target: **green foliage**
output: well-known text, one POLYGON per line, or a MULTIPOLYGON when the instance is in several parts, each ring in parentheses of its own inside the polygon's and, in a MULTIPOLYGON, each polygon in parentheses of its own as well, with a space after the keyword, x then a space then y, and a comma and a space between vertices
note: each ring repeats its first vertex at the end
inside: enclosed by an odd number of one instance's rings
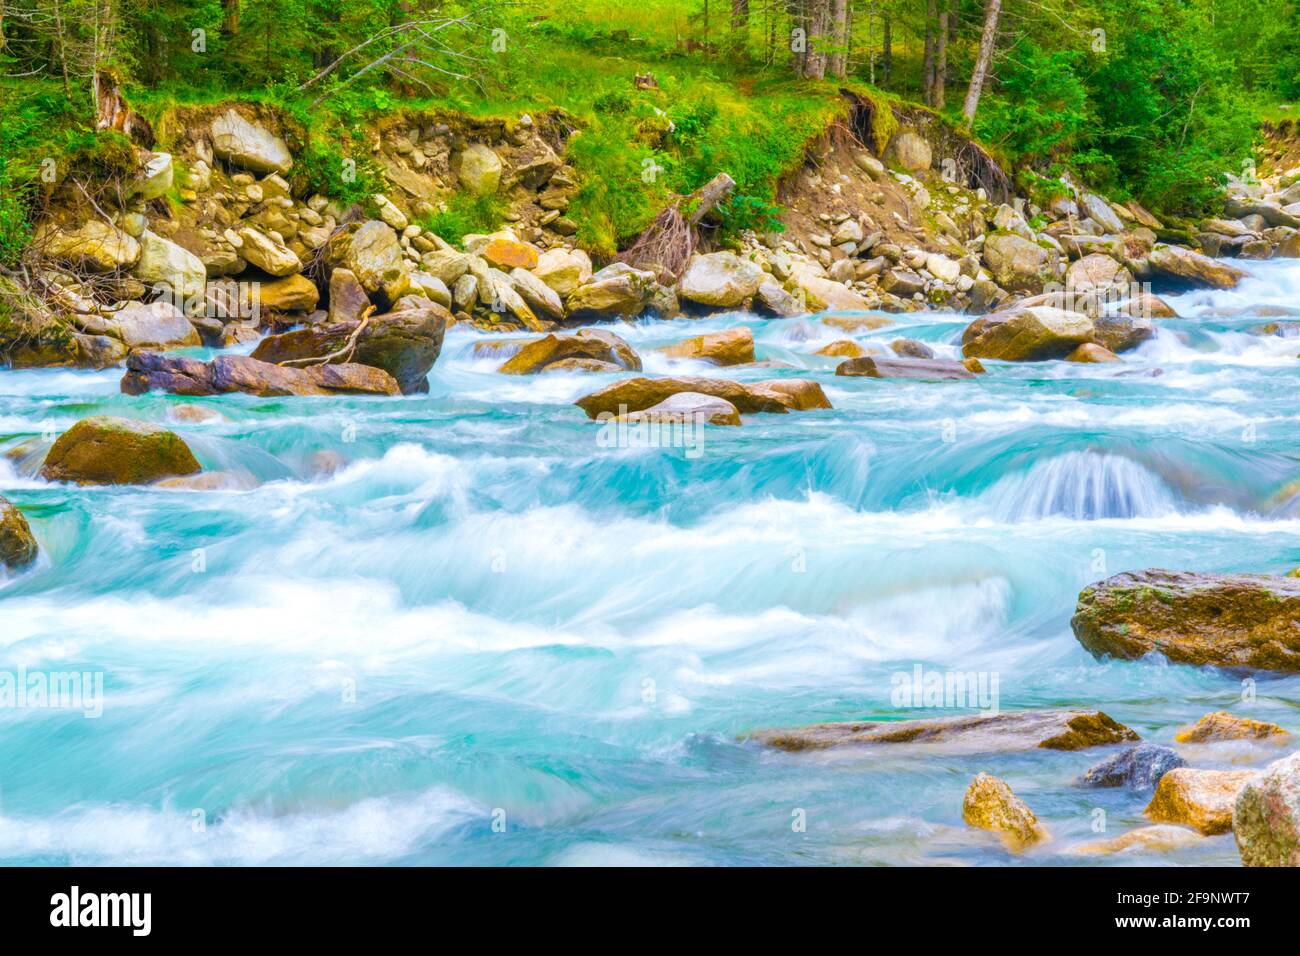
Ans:
POLYGON ((459 244, 465 235, 492 231, 499 227, 506 211, 504 202, 499 196, 491 195, 474 196, 458 192, 443 210, 418 222, 424 230, 431 232, 450 243, 459 244))
POLYGON ((757 232, 784 232, 784 226, 780 220, 781 208, 760 198, 742 194, 734 194, 717 207, 722 223, 723 235, 734 235, 745 230, 753 230, 757 232))
POLYGON ((1000 85, 996 94, 987 97, 976 117, 975 131, 978 137, 1029 163, 1043 163, 1070 152, 1090 123, 1091 106, 1085 84, 1075 73, 1083 55, 1073 50, 1046 51, 1030 40, 1010 55, 999 73, 1000 85))

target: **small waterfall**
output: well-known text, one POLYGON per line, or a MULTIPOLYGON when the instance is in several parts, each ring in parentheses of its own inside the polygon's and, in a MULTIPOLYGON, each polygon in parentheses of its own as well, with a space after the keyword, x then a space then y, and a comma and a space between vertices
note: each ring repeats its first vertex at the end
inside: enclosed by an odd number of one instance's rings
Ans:
POLYGON ((998 520, 1016 522, 1056 516, 1080 520, 1112 518, 1156 517, 1177 511, 1173 494, 1160 476, 1124 456, 1091 452, 1069 452, 1037 464, 1026 472, 1001 479, 987 494, 998 520))

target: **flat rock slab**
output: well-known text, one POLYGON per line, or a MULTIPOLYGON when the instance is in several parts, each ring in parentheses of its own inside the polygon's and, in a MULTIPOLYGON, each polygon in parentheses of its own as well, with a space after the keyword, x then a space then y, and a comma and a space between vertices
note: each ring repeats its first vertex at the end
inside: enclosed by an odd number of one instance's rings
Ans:
POLYGON ((221 356, 208 363, 197 360, 146 352, 132 354, 120 387, 125 394, 142 394, 155 390, 183 395, 202 396, 240 392, 262 396, 362 394, 398 395, 402 392, 395 378, 381 369, 359 364, 318 365, 305 368, 282 367, 245 356, 221 356))
POLYGON ((1151 569, 1115 575, 1083 590, 1071 623, 1076 639, 1095 656, 1135 659, 1157 652, 1176 663, 1300 673, 1300 578, 1244 574, 1208 574, 1151 569))
POLYGON ((973 379, 975 375, 959 362, 939 359, 903 358, 887 358, 869 355, 845 360, 836 369, 835 374, 841 376, 911 379, 933 381, 973 379))
POLYGON ((834 747, 894 744, 917 744, 945 746, 957 751, 976 753, 1029 750, 1038 748, 1069 751, 1138 740, 1138 734, 1099 711, 1069 710, 1039 710, 980 715, 910 720, 875 720, 827 723, 795 728, 759 731, 749 737, 765 745, 789 751, 820 750, 834 747))

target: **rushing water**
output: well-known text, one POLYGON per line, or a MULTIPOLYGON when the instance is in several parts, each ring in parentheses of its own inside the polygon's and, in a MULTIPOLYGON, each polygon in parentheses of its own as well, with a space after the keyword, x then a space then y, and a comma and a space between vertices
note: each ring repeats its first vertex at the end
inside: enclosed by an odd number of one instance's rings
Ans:
MULTIPOLYGON (((1069 863, 1104 809, 1109 837, 1143 822, 1144 796, 1076 788, 1074 778, 1107 751, 970 756, 896 751, 790 754, 765 751, 738 738, 750 729, 875 715, 936 716, 953 712, 893 707, 891 677, 915 668, 997 674, 1000 707, 1098 706, 1157 743, 1210 710, 1229 708, 1300 731, 1300 678, 1260 678, 1246 710, 1240 675, 1150 662, 1097 662, 1076 643, 1068 625, 1080 587, 1114 572, 1147 567, 1282 572, 1300 564, 1300 498, 1283 492, 1300 474, 1300 341, 1255 328, 1300 300, 1300 263, 1256 263, 1241 290, 1171 297, 1182 315, 1120 365, 994 364, 978 381, 939 384, 835 378, 835 360, 810 354, 833 339, 886 342, 905 334, 954 357, 965 318, 941 313, 898 316, 896 326, 850 337, 811 318, 768 321, 745 315, 615 326, 644 355, 647 371, 761 378, 814 375, 835 410, 747 417, 742 428, 709 428, 699 456, 680 448, 602 448, 599 427, 570 403, 614 375, 501 376, 473 347, 488 336, 461 327, 450 331, 427 396, 398 399, 202 399, 222 420, 175 426, 208 469, 232 473, 238 489, 206 491, 50 486, 34 476, 50 437, 92 413, 168 422, 176 397, 119 395, 120 372, 0 371, 0 490, 26 512, 44 549, 37 567, 0 585, 0 669, 103 672, 103 716, 31 708, 0 710, 0 860, 12 863, 1069 863), (1055 835, 1048 847, 1017 858, 961 822, 961 794, 979 770, 1005 777, 1055 835), (657 357, 652 347, 742 323, 754 329, 760 355, 798 368, 721 370, 657 357)), ((1085 859, 1090 862, 1236 863, 1231 835, 1168 854, 1085 859)), ((1273 747, 1221 745, 1184 750, 1196 766, 1253 766, 1278 754, 1273 747)))

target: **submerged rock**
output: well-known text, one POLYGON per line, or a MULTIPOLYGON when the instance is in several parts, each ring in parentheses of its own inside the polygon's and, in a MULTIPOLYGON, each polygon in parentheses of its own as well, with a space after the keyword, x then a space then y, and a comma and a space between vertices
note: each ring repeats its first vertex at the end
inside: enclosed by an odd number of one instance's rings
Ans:
POLYGON ((1151 569, 1115 575, 1083 590, 1071 623, 1076 639, 1095 656, 1135 659, 1156 651, 1175 663, 1300 672, 1300 579, 1277 576, 1241 574, 1209 574, 1151 569))
POLYGON ((1108 855, 1137 850, 1164 852, 1187 848, 1200 842, 1205 838, 1196 831, 1185 827, 1168 824, 1159 824, 1134 829, 1111 839, 1096 841, 1078 845, 1070 849, 1070 853, 1080 855, 1108 855))
POLYGON ((505 374, 536 374, 566 360, 594 360, 612 365, 614 370, 640 371, 641 359, 627 342, 613 333, 599 329, 582 329, 575 334, 553 333, 526 343, 502 365, 499 371, 505 374))
POLYGON ((1232 828, 1233 806, 1238 794, 1245 785, 1257 775, 1253 770, 1230 771, 1177 768, 1167 772, 1161 779, 1152 800, 1144 812, 1153 821, 1186 825, 1208 835, 1226 832, 1232 828))
POLYGON ((766 745, 789 751, 818 750, 832 747, 884 744, 950 745, 955 749, 970 752, 1018 751, 1038 748, 1071 751, 1137 740, 1138 734, 1099 711, 1067 710, 1038 710, 995 714, 906 720, 874 720, 825 723, 796 728, 754 732, 750 737, 766 745))
POLYGON ((385 370, 362 364, 317 365, 304 368, 282 367, 246 356, 223 355, 207 363, 198 360, 147 352, 133 353, 127 362, 127 370, 120 387, 125 394, 141 394, 156 390, 182 395, 201 396, 240 392, 262 396, 364 394, 397 395, 402 393, 397 382, 385 370))
POLYGON ((1066 361, 1085 364, 1108 363, 1113 363, 1121 361, 1115 353, 1101 345, 1092 342, 1088 342, 1080 345, 1066 356, 1066 361))
POLYGON ((1235 716, 1223 710, 1205 715, 1192 727, 1178 734, 1175 738, 1179 743, 1202 743, 1216 741, 1247 739, 1274 739, 1277 743, 1288 736, 1288 732, 1276 724, 1235 716))
POLYGON ((796 411, 831 409, 831 405, 819 383, 811 379, 797 378, 763 380, 753 384, 755 388, 778 393, 786 398, 788 409, 796 411))
POLYGON ((680 392, 694 392, 724 399, 746 414, 764 412, 784 413, 792 409, 830 406, 811 405, 813 388, 820 394, 820 387, 814 382, 798 392, 776 386, 775 382, 747 384, 732 381, 689 377, 675 378, 647 378, 642 377, 616 382, 574 402, 594 419, 602 414, 621 415, 649 408, 680 392))
POLYGON ((20 571, 34 562, 39 552, 38 546, 25 517, 20 510, 4 497, 0 495, 0 570, 20 571))
POLYGON ((697 336, 658 350, 673 358, 702 360, 721 366, 745 364, 755 361, 754 341, 751 330, 747 326, 716 333, 697 336))
POLYGON ((201 471, 200 466, 185 442, 173 432, 153 424, 112 417, 95 417, 81 420, 56 440, 45 460, 39 475, 46 481, 66 481, 81 484, 142 484, 168 477, 188 475, 201 471))
MULTIPOLYGON (((423 300, 424 305, 373 317, 357 339, 356 348, 350 356, 343 355, 349 362, 384 370, 395 379, 404 394, 428 392, 428 374, 440 354, 446 329, 452 318, 447 310, 428 300, 423 300)), ((252 358, 273 364, 330 355, 344 348, 358 327, 358 320, 314 326, 264 338, 252 353, 252 358)))
POLYGON ((1234 804, 1232 825, 1243 864, 1247 866, 1276 867, 1300 867, 1300 750, 1269 765, 1241 789, 1234 804))
POLYGON ((1009 848, 1017 852, 1047 839, 1048 835, 1032 811, 1011 789, 1005 781, 985 773, 980 773, 972 781, 963 799, 963 820, 970 826, 996 833, 1002 837, 1009 848))
POLYGON ((1094 766, 1085 772, 1079 782, 1086 787, 1121 787, 1140 792, 1154 790, 1162 776, 1170 770, 1185 766, 1187 762, 1171 748, 1145 743, 1127 749, 1115 756, 1094 766))
POLYGON ((910 358, 887 358, 869 355, 861 357, 848 359, 836 368, 835 375, 842 376, 911 379, 934 381, 970 379, 975 377, 962 363, 950 360, 910 358))

